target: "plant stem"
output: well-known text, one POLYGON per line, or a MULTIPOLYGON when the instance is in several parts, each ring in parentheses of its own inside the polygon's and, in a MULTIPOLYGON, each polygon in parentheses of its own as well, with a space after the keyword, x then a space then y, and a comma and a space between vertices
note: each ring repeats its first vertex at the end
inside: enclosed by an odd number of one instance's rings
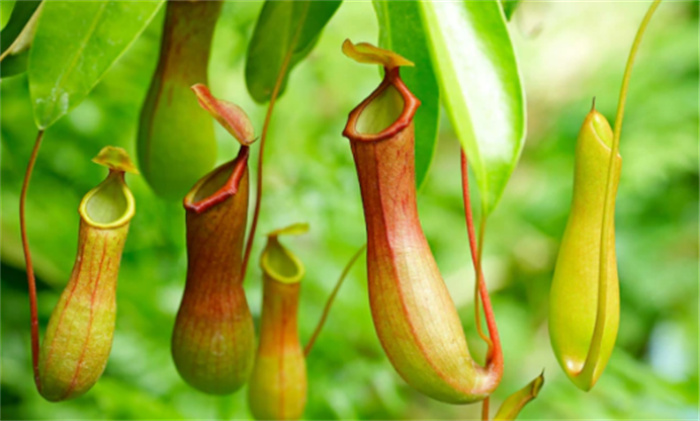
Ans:
POLYGON ((661 0, 655 0, 651 5, 643 18, 632 45, 623 76, 613 134, 613 140, 607 173, 607 177, 600 243, 598 298, 598 302, 595 325, 593 335, 586 359, 581 373, 594 371, 599 358, 606 319, 608 260, 607 256, 609 252, 606 237, 609 234, 605 228, 609 225, 614 215, 613 203, 614 199, 614 180, 613 173, 615 157, 619 155, 619 146, 624 112, 628 88, 634 61, 641 42, 642 37, 649 23, 661 0))
POLYGON ((463 200, 471 253, 475 274, 474 302, 475 316, 475 322, 478 333, 488 346, 488 352, 490 353, 493 346, 492 342, 482 329, 480 317, 479 296, 480 286, 484 281, 483 272, 481 266, 481 244, 483 241, 485 221, 480 225, 479 240, 479 244, 477 245, 469 190, 468 173, 468 166, 466 153, 460 146, 461 156, 461 164, 462 186, 463 200))
MULTIPOLYGON (((241 274, 241 282, 244 282, 247 269, 257 227, 263 191, 263 169, 265 141, 267 137, 267 133, 272 113, 283 77, 283 71, 281 71, 274 88, 266 114, 262 131, 258 158, 257 163, 256 186, 256 195, 254 211, 250 231, 247 238, 245 250, 242 263, 241 274)), ((292 56, 289 54, 284 63, 288 63, 288 58, 292 56)))
POLYGON ((486 397, 482 402, 482 412, 481 417, 482 421, 488 421, 489 419, 489 411, 490 397, 486 397))
POLYGON ((336 284, 327 301, 320 319, 315 329, 304 350, 305 356, 308 356, 318 336, 324 325, 329 313, 330 309, 339 290, 343 282, 353 265, 365 250, 368 245, 365 244, 353 255, 344 268, 336 284))
MULTIPOLYGON (((300 23, 289 45, 289 50, 285 56, 281 66, 271 95, 262 130, 260 143, 260 147, 257 164, 256 189, 256 198, 250 233, 247 240, 242 263, 241 282, 244 282, 257 227, 263 191, 263 173, 264 151, 265 143, 269 126, 271 119, 273 110, 290 63, 296 43, 302 31, 302 26, 300 23)), ((303 22, 306 16, 303 16, 298 22, 303 22)), ((308 6, 305 12, 308 15, 308 6)))
MULTIPOLYGON (((475 322, 479 335, 486 343, 488 347, 486 359, 488 363, 493 356, 496 347, 498 347, 498 352, 501 352, 497 329, 493 315, 481 265, 483 245, 484 241, 486 220, 483 218, 479 228, 478 245, 475 238, 472 208, 469 192, 468 175, 468 163, 465 151, 460 146, 461 155, 462 190, 470 247, 476 278, 474 297, 475 309, 475 322), (481 327, 478 292, 481 292, 485 315, 492 340, 486 336, 481 327)), ((482 402, 482 420, 488 421, 489 417, 489 410, 490 398, 486 397, 482 402)))
POLYGON ((25 259, 29 293, 30 309, 31 331, 31 341, 32 361, 35 383, 38 389, 41 390, 41 383, 39 375, 39 346, 40 346, 36 288, 36 284, 27 234, 26 225, 26 197, 31 177, 38 154, 44 131, 39 129, 31 154, 23 182, 19 200, 20 225, 21 237, 25 259))

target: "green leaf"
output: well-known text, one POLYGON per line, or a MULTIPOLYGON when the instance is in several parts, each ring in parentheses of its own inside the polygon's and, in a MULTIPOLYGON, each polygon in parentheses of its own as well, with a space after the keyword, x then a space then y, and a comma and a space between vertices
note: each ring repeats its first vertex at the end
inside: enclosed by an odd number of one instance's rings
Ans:
POLYGON ((2 64, 0 66, 0 78, 4 78, 21 74, 25 72, 27 67, 27 61, 29 52, 28 50, 16 55, 9 55, 2 60, 2 64))
POLYGON ((163 1, 147 2, 112 1, 82 2, 47 1, 40 16, 34 42, 30 51, 28 68, 30 93, 34 111, 35 122, 40 129, 45 129, 81 102, 104 74, 146 27, 161 5, 163 1))
POLYGON ((519 5, 520 4, 520 0, 500 0, 501 2, 502 7, 507 20, 510 21, 514 12, 519 5))
POLYGON ((425 24, 428 30, 431 50, 445 104, 458 137, 466 151, 480 190, 484 215, 490 213, 496 206, 519 157, 525 134, 525 111, 524 94, 512 46, 501 7, 496 1, 482 2, 467 1, 459 2, 427 2, 420 2, 425 24))
POLYGON ((281 1, 267 0, 264 5, 259 17, 248 49, 245 73, 248 90, 255 101, 263 103, 270 99, 280 72, 285 65, 285 60, 289 61, 280 89, 279 95, 283 94, 290 70, 312 50, 322 30, 340 5, 342 1, 315 1, 311 0, 295 1, 281 1))
MULTIPOLYGON (((4 54, 8 48, 10 48, 19 36, 42 1, 21 1, 16 3, 10 16, 8 16, 9 20, 0 33, 0 51, 4 54)), ((5 1, 3 0, 2 3, 4 8, 5 1)))
POLYGON ((4 29, 7 24, 8 23, 16 2, 13 0, 4 0, 0 2, 0 29, 4 29))
POLYGON ((385 0, 374 0, 374 6, 379 23, 379 45, 383 48, 393 51, 414 62, 416 67, 405 67, 401 69, 401 77, 408 87, 421 102, 415 117, 415 149, 416 183, 418 189, 423 184, 430 167, 435 149, 439 124, 440 100, 438 83, 432 67, 428 42, 421 18, 418 2, 401 2, 385 0))
MULTIPOLYGON (((21 1, 16 3, 12 10, 12 14, 8 16, 9 20, 0 34, 0 41, 1 51, 0 60, 2 64, 0 67, 0 77, 4 78, 22 73, 26 70, 29 51, 33 38, 40 9, 38 9, 41 3, 40 1, 21 1)), ((2 1, 3 5, 10 2, 2 1)))

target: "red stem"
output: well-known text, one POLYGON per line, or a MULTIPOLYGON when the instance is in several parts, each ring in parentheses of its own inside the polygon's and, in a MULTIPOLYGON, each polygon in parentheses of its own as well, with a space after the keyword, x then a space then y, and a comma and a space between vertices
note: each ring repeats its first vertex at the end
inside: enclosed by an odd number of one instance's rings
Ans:
POLYGON ((490 397, 487 397, 483 400, 482 405, 482 412, 481 417, 482 421, 488 421, 489 419, 489 409, 490 397))
MULTIPOLYGON (((283 61, 273 90, 271 95, 262 130, 260 142, 260 149, 257 164, 256 187, 256 195, 255 206, 251 225, 251 229, 248 237, 242 263, 241 281, 244 282, 257 227, 263 191, 263 162, 265 142, 273 110, 292 57, 293 51, 299 37, 302 31, 302 25, 299 25, 289 46, 289 50, 286 55, 283 61)), ((302 17, 301 22, 305 19, 302 17)))
POLYGON ((31 340, 32 360, 35 383, 38 389, 41 390, 41 383, 39 375, 39 347, 40 347, 37 303, 36 284, 26 228, 26 197, 32 173, 38 154, 44 131, 39 129, 29 161, 25 175, 19 199, 20 213, 20 229, 22 242, 26 265, 26 270, 28 283, 30 307, 31 333, 31 340))
POLYGON ((489 351, 492 347, 492 342, 483 331, 481 326, 479 300, 479 286, 483 279, 482 273, 480 268, 481 256, 479 248, 475 241, 475 231, 469 191, 467 161, 467 156, 461 148, 461 155, 462 189, 465 210, 465 215, 469 239, 471 255, 474 266, 476 283, 475 281, 474 298, 475 323, 478 334, 487 343, 489 351))
MULTIPOLYGON (((469 196, 468 173, 467 157, 463 149, 461 152, 461 167, 463 191, 463 197, 465 208, 465 213, 471 253, 477 280, 477 284, 483 305, 484 314, 486 321, 490 339, 489 341, 481 331, 477 315, 477 328, 488 345, 487 358, 487 364, 502 365, 503 361, 501 345, 493 311, 485 282, 481 264, 481 250, 483 246, 483 241, 485 226, 485 222, 481 222, 479 234, 479 241, 478 246, 476 240, 471 203, 469 196)), ((478 315, 478 302, 475 302, 476 310, 478 315)))

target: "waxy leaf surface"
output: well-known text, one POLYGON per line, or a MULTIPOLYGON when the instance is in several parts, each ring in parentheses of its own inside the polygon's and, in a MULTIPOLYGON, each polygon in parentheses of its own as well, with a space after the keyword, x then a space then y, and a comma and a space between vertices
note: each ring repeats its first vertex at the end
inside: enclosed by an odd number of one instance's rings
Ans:
POLYGON ((44 6, 39 20, 33 45, 30 51, 28 70, 30 91, 36 124, 41 129, 45 129, 81 102, 104 74, 146 27, 161 5, 163 1, 150 1, 136 2, 114 1, 78 2, 48 1, 44 6))
POLYGON ((264 103, 270 99, 279 75, 285 65, 285 61, 289 60, 279 94, 283 94, 290 70, 312 50, 322 30, 340 5, 342 1, 320 1, 306 0, 304 1, 266 1, 259 16, 248 50, 245 74, 248 89, 255 102, 264 103))
POLYGON ((433 68, 428 47, 428 41, 421 17, 419 6, 418 2, 400 2, 385 0, 377 0, 373 2, 379 23, 379 45, 383 48, 393 51, 414 62, 415 67, 405 67, 400 70, 402 79, 412 92, 422 102, 414 118, 415 126, 415 156, 416 186, 420 187, 423 183, 429 170, 435 150, 439 124, 440 104, 440 97, 438 83, 433 68))
POLYGON ((501 7, 498 2, 431 2, 425 1, 420 4, 444 101, 457 135, 466 151, 480 190, 483 211, 486 215, 493 210, 500 198, 519 157, 525 134, 525 108, 524 95, 513 49, 501 7))

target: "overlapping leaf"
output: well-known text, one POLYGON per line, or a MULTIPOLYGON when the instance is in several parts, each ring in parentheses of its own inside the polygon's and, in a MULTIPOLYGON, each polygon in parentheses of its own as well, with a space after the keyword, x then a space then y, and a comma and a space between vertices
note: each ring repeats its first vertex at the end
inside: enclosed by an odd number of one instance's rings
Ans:
POLYGON ((279 94, 283 93, 291 69, 312 50, 322 30, 340 5, 342 1, 316 1, 312 0, 290 1, 273 1, 267 0, 264 5, 259 17, 248 49, 245 73, 247 87, 254 100, 260 103, 270 100, 280 71, 287 66, 279 94))
POLYGON ((458 137, 466 151, 480 190, 483 210, 486 215, 494 209, 518 160, 525 136, 525 110, 524 95, 514 53, 500 4, 496 1, 482 2, 467 1, 457 2, 420 1, 423 20, 429 36, 433 62, 436 68, 445 104, 458 137))
POLYGON ((31 43, 33 39, 35 25, 37 20, 41 1, 26 0, 18 2, 2 1, 3 11, 3 28, 0 34, 0 61, 2 64, 0 67, 0 76, 3 78, 23 73, 27 67, 27 60, 31 43), (12 5, 11 8, 6 5, 12 5), (4 19, 8 19, 6 23, 4 19))
POLYGON ((4 29, 7 24, 8 23, 16 2, 13 0, 7 0, 0 2, 0 29, 4 29))
POLYGON ((379 46, 391 50, 414 62, 415 66, 402 68, 401 73, 402 79, 413 93, 422 102, 415 116, 415 148, 416 182, 417 187, 421 186, 428 172, 434 154, 439 124, 440 98, 438 83, 432 67, 428 43, 421 18, 418 2, 399 2, 387 0, 374 0, 373 4, 378 18, 380 31, 379 36, 379 46))
POLYGON ((45 129, 81 102, 109 68, 124 52, 145 28, 161 5, 162 1, 131 2, 111 0, 111 1, 80 2, 48 1, 44 4, 30 53, 28 68, 31 99, 34 109, 35 122, 40 129, 45 129))

